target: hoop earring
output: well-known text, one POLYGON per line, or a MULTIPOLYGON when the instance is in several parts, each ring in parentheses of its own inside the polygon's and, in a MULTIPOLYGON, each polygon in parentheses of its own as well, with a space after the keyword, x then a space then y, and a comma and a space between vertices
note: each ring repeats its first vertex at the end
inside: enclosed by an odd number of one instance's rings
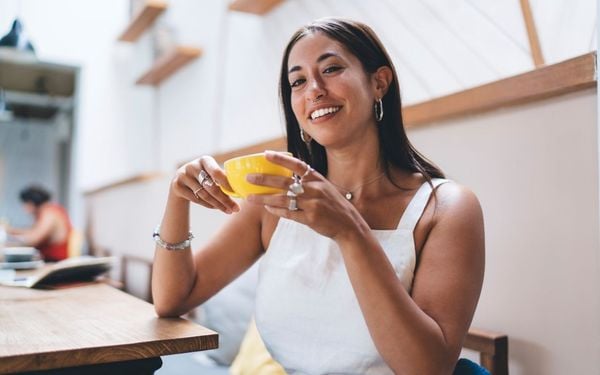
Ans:
POLYGON ((374 107, 374 115, 377 122, 381 122, 383 118, 384 114, 382 99, 380 98, 375 102, 374 107))
POLYGON ((308 145, 312 140, 312 137, 303 131, 303 130, 300 126, 300 136, 302 141, 308 145))

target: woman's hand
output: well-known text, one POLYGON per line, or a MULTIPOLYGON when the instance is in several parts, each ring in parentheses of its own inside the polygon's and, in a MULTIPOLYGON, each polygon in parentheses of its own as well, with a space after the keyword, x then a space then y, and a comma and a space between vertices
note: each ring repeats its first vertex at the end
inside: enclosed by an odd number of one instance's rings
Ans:
POLYGON ((226 189, 231 189, 228 182, 224 171, 219 166, 215 159, 209 156, 203 156, 180 167, 177 171, 170 188, 172 194, 179 198, 213 209, 218 209, 228 214, 240 211, 239 205, 227 195, 220 190, 219 185, 223 185, 226 189))
POLYGON ((292 170, 297 176, 301 176, 302 193, 296 195, 297 210, 289 210, 291 197, 287 196, 287 191, 294 180, 288 177, 260 174, 254 174, 248 175, 247 180, 254 184, 284 189, 285 193, 268 195, 252 195, 247 198, 251 203, 264 205, 266 210, 275 215, 287 218, 305 224, 321 234, 335 240, 365 225, 364 220, 352 204, 346 200, 330 182, 318 172, 310 168, 305 162, 285 154, 267 151, 265 152, 267 160, 292 170))

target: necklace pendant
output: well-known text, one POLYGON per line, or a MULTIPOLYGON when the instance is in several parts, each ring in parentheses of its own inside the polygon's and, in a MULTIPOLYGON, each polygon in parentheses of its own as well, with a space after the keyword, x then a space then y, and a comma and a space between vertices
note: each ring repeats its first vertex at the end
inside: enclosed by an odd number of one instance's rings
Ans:
POLYGON ((345 195, 345 198, 350 201, 353 197, 353 196, 351 192, 347 192, 345 195))

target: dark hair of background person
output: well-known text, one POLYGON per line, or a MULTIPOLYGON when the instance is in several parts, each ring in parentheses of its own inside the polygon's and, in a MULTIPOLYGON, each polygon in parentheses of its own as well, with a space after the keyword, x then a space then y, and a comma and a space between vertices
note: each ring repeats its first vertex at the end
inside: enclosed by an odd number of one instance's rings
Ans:
POLYGON ((392 165, 407 171, 420 172, 430 184, 432 178, 444 178, 443 172, 414 148, 408 139, 404 127, 401 109, 401 99, 397 73, 389 56, 379 39, 369 26, 356 21, 334 18, 323 18, 301 28, 293 34, 284 52, 280 75, 280 96, 286 123, 288 152, 308 163, 323 175, 327 176, 327 159, 325 148, 313 139, 310 143, 310 147, 302 141, 298 122, 293 112, 291 102, 291 88, 288 78, 288 61, 290 52, 295 44, 306 35, 320 32, 339 43, 360 60, 365 72, 371 74, 377 71, 381 66, 387 66, 393 71, 393 79, 386 94, 382 97, 384 113, 383 121, 377 123, 380 148, 380 156, 386 176, 395 184, 391 177, 390 166, 392 165))
POLYGON ((39 207, 50 200, 51 194, 47 190, 40 186, 29 186, 20 191, 20 200, 24 203, 33 203, 35 207, 39 207))

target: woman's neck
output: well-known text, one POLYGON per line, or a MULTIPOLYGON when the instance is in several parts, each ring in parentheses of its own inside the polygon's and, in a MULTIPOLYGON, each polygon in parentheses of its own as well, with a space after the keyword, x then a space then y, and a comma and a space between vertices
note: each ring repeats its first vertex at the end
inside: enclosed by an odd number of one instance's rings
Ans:
POLYGON ((368 184, 371 188, 383 179, 384 167, 380 159, 378 138, 372 140, 368 140, 341 148, 331 150, 327 149, 328 178, 344 194, 349 192, 355 194, 363 190, 363 184, 368 184))

